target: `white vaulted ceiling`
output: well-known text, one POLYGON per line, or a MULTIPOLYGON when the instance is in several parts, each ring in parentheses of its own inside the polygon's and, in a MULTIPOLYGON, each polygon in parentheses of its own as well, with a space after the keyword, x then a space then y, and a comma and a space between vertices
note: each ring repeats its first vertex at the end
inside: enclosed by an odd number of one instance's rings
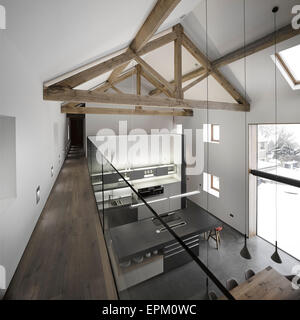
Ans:
MULTIPOLYGON (((156 3, 156 0, 60 0, 43 1, 37 0, 18 1, 2 0, 1 3, 9 9, 7 13, 7 34, 14 34, 16 41, 12 44, 29 63, 37 66, 41 73, 41 80, 45 81, 74 69, 96 59, 107 55, 126 47, 133 39, 156 3), (33 47, 35 54, 31 55, 33 47), (18 31, 22 26, 22 32, 18 31)), ((181 17, 188 15, 202 0, 182 0, 161 27, 161 31, 179 22, 181 17)))
MULTIPOLYGON (((56 0, 48 1, 32 0, 11 2, 7 0, 2 0, 4 5, 10 3, 9 7, 14 9, 7 12, 8 29, 7 34, 12 33, 16 40, 12 44, 30 65, 35 65, 40 72, 40 80, 43 82, 104 56, 125 48, 132 40, 155 4, 156 0, 56 0), (21 12, 12 16, 11 12, 21 12), (19 32, 19 26, 22 26, 22 33, 19 32)), ((208 55, 212 61, 244 45, 243 28, 244 24, 243 15, 243 8, 244 0, 207 0, 207 8, 208 18, 207 23, 208 55)), ((299 4, 299 0, 246 0, 246 41, 251 42, 273 31, 273 18, 271 10, 274 5, 280 5, 278 16, 278 28, 291 22, 291 6, 299 4)), ((180 22, 189 36, 202 51, 206 52, 206 0, 182 0, 158 31, 164 30, 180 22)), ((173 80, 174 67, 173 44, 170 44, 144 56, 144 59, 168 80, 173 80)), ((185 93, 185 98, 202 99, 206 98, 207 86, 208 82, 209 99, 216 101, 235 102, 229 95, 211 76, 207 83, 206 79, 185 93)), ((228 79, 242 92, 244 67, 243 61, 239 61, 233 65, 229 65, 221 69, 228 79)), ((183 54, 183 74, 195 70, 200 66, 194 58, 184 49, 183 54)), ((106 80, 110 76, 109 72, 81 86, 81 90, 92 88, 106 80)), ((134 77, 116 86, 129 89, 133 87, 134 77)), ((149 83, 144 82, 145 93, 152 87, 149 83)))
MULTIPOLYGON (((209 0, 207 3, 207 22, 206 19, 206 1, 202 0, 198 4, 192 11, 184 15, 177 14, 175 10, 160 30, 179 22, 184 26, 185 31, 189 36, 202 51, 207 54, 212 61, 243 46, 244 42, 244 0, 209 0), (206 36, 208 41, 206 47, 206 36)), ((246 44, 254 41, 272 32, 274 27, 272 9, 275 5, 279 5, 280 8, 277 19, 277 24, 278 28, 286 25, 290 23, 292 17, 291 12, 293 5, 297 4, 297 0, 246 0, 245 3, 246 14, 245 18, 246 32, 246 44)), ((213 101, 236 102, 213 77, 209 78, 194 86, 185 93, 185 98, 192 99, 208 99, 213 101)), ((174 48, 173 44, 169 44, 145 55, 144 60, 154 68, 169 81, 174 80, 174 48)), ((244 75, 245 67, 244 62, 241 60, 232 65, 225 66, 221 69, 229 80, 234 84, 242 94, 244 91, 244 75)), ((183 75, 200 67, 200 64, 183 48, 183 75)), ((133 77, 115 86, 127 92, 134 92, 135 88, 135 77, 133 77)), ((143 81, 144 93, 145 94, 154 88, 147 81, 143 81)), ((184 86, 193 81, 184 82, 184 86)), ((132 67, 136 63, 132 63, 128 68, 132 67)), ((180 7, 176 8, 182 13, 180 7)), ((189 9, 188 5, 184 8, 189 9)), ((185 0, 181 1, 185 4, 185 0)))

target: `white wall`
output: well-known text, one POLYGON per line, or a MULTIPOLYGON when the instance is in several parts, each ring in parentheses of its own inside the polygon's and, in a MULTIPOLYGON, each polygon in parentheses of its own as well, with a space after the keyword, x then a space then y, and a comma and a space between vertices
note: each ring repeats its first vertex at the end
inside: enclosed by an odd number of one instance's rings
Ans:
MULTIPOLYGON (((0 199, 0 267, 0 282, 8 286, 43 208, 62 164, 63 152, 66 142, 66 117, 60 113, 60 107, 58 103, 44 102, 42 95, 43 70, 34 63, 34 58, 40 54, 38 50, 48 39, 44 34, 44 41, 37 44, 34 38, 24 32, 23 25, 17 23, 19 16, 27 12, 19 12, 19 1, 0 1, 6 6, 8 22, 6 30, 0 30, 0 115, 15 117, 16 121, 16 196, 0 199), (41 201, 36 205, 35 191, 40 184, 41 190, 41 201), (54 165, 54 177, 51 177, 51 165, 54 165), (2 280, 5 268, 6 279, 2 280), (57 134, 54 133, 54 128, 57 128, 57 134)), ((26 21, 26 28, 34 28, 34 20, 30 19, 26 21)), ((5 293, 0 287, 0 298, 5 293)), ((28 8, 34 12, 33 8, 28 8)), ((36 15, 41 13, 36 11, 36 15)))
MULTIPOLYGON (((129 1, 117 0, 50 0, 0 0, 0 4, 6 8, 7 18, 7 30, 0 30, 0 115, 16 117, 16 141, 17 197, 0 201, 0 263, 6 270, 8 285, 12 277, 61 165, 58 160, 65 143, 66 133, 65 116, 60 114, 60 107, 58 103, 44 102, 42 96, 42 83, 96 59, 126 47, 132 40, 155 4, 156 0, 133 0, 129 1), (42 199, 38 206, 35 205, 35 190, 40 184, 42 199), (54 164, 55 176, 50 178, 50 168, 54 164)), ((199 1, 187 0, 179 5, 160 29, 163 29, 178 22, 181 16, 193 9, 199 1)), ((131 127, 151 127, 148 122, 152 122, 154 128, 171 127, 172 120, 168 119, 137 117, 137 121, 131 127)), ((86 129, 88 133, 93 135, 103 126, 107 127, 109 116, 95 117, 86 129)), ((109 125, 114 126, 115 119, 109 125)))
MULTIPOLYGON (((251 111, 246 114, 242 112, 216 111, 195 111, 193 118, 176 118, 176 123, 182 123, 184 128, 202 129, 202 124, 207 123, 221 124, 221 144, 206 144, 205 153, 206 164, 205 169, 210 173, 220 177, 220 199, 203 192, 198 203, 215 215, 241 232, 245 231, 245 209, 248 215, 248 178, 246 173, 248 169, 248 157, 246 153, 248 146, 248 137, 244 137, 248 130, 248 124, 265 123, 275 123, 274 88, 274 64, 270 57, 274 53, 274 48, 269 48, 247 58, 247 94, 250 98, 251 106, 251 111), (229 217, 230 213, 234 214, 233 218, 229 217), (245 200, 245 187, 247 196, 245 200)), ((293 91, 278 70, 278 123, 300 123, 300 90, 293 91)), ((239 61, 222 68, 222 72, 238 87, 243 86, 244 71, 243 66, 243 61, 239 61)), ((282 50, 300 43, 300 35, 278 45, 278 51, 282 50)), ((189 177, 188 185, 195 186, 202 182, 202 174, 194 177, 189 177)), ((209 91, 209 96, 213 101, 213 92, 209 91)))
POLYGON ((86 115, 86 136, 94 136, 98 134, 99 130, 110 129, 114 131, 116 135, 119 135, 119 121, 127 121, 127 127, 128 133, 134 129, 143 129, 149 134, 151 133, 151 129, 164 129, 173 130, 173 117, 163 116, 159 117, 155 116, 125 115, 86 115))

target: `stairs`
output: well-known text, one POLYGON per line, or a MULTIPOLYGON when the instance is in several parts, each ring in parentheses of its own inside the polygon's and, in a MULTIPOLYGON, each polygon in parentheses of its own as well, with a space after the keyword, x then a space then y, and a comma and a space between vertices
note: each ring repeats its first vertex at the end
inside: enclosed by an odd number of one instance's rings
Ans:
POLYGON ((67 158, 70 159, 78 159, 84 157, 84 151, 82 147, 78 146, 71 145, 70 149, 69 150, 67 158))

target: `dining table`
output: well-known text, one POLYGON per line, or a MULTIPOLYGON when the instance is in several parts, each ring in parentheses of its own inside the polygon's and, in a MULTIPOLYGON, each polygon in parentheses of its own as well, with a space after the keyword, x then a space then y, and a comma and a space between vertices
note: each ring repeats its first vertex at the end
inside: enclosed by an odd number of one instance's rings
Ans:
MULTIPOLYGON (((261 271, 256 274, 230 291, 233 297, 237 300, 300 300, 300 288, 294 288, 292 282, 290 281, 283 275, 270 266, 261 271)), ((220 300, 226 300, 226 297, 221 297, 220 300)))

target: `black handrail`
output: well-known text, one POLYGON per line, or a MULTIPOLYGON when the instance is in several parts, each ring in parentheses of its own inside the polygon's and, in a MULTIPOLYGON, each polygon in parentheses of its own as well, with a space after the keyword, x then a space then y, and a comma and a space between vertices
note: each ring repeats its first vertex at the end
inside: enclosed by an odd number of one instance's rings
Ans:
POLYGON ((255 176, 263 178, 277 182, 300 188, 300 180, 298 180, 273 174, 267 172, 256 170, 250 170, 250 173, 255 176))
POLYGON ((142 201, 153 214, 161 223, 186 251, 192 258, 215 284, 226 297, 230 300, 235 300, 235 299, 231 294, 223 285, 214 275, 205 265, 199 258, 185 243, 168 225, 152 208, 144 199, 132 186, 120 173, 107 159, 102 153, 99 149, 98 150, 101 154, 102 158, 104 158, 119 175, 130 188, 142 201))

